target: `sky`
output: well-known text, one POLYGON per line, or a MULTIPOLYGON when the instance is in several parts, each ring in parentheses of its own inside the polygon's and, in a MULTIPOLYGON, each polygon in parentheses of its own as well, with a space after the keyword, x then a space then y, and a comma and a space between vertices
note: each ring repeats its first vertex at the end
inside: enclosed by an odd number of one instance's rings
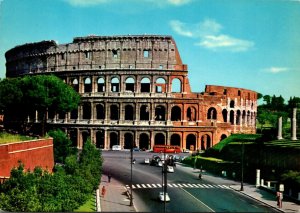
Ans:
POLYGON ((5 78, 5 52, 18 45, 45 40, 54 40, 60 44, 71 43, 74 37, 93 35, 102 36, 125 35, 153 35, 171 35, 176 42, 183 63, 188 65, 188 75, 192 92, 203 92, 206 85, 217 85, 249 89, 265 95, 277 96, 281 95, 286 101, 291 97, 300 97, 300 0, 0 0, 0 78, 5 78))

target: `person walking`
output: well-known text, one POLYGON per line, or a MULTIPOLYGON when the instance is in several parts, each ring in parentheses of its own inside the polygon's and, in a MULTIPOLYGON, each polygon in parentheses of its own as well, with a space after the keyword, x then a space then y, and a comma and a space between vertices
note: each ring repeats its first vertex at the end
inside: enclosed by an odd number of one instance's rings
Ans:
POLYGON ((108 181, 110 184, 111 180, 111 174, 109 172, 108 177, 108 181))
POLYGON ((104 185, 102 188, 101 194, 104 199, 106 193, 106 189, 104 185))

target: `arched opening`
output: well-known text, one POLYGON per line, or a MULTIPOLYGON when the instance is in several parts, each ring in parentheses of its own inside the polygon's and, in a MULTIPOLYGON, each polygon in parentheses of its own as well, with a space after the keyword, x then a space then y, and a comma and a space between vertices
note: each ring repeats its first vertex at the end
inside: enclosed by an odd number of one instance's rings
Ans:
POLYGON ((181 141, 180 136, 179 134, 172 134, 171 137, 170 145, 173 145, 180 146, 181 142, 180 144, 181 141))
POLYGON ((155 84, 156 88, 156 93, 164 93, 166 91, 166 87, 165 80, 164 78, 158 78, 156 81, 156 86, 155 84))
POLYGON ((85 131, 83 131, 82 134, 82 141, 83 147, 86 142, 89 137, 90 139, 90 135, 89 132, 85 131))
POLYGON ((230 122, 232 126, 234 123, 234 112, 232 109, 230 112, 230 122))
POLYGON ((119 92, 120 87, 119 84, 119 79, 116 77, 115 77, 111 79, 111 92, 119 92))
POLYGON ((125 108, 125 120, 134 120, 134 111, 132 106, 130 105, 126 105, 125 108))
POLYGON ((207 119, 216 120, 217 118, 217 112, 215 108, 213 107, 212 107, 208 109, 207 118, 207 119))
POLYGON ((82 116, 83 119, 91 119, 91 104, 89 103, 83 103, 82 107, 83 111, 82 116))
POLYGON ((172 93, 180 93, 181 91, 181 82, 178 78, 174 78, 172 81, 172 93))
POLYGON ((91 80, 88 76, 86 79, 85 77, 84 84, 84 92, 87 93, 92 91, 91 80))
POLYGON ((247 111, 247 125, 250 125, 250 111, 247 111))
POLYGON ((155 110, 155 120, 158 121, 165 121, 165 107, 161 105, 160 105, 156 107, 155 110))
POLYGON ((133 78, 131 77, 130 77, 126 79, 125 84, 125 89, 126 93, 127 91, 134 92, 135 91, 134 84, 135 82, 133 78))
POLYGON ((142 93, 146 92, 150 92, 150 79, 148 78, 143 78, 141 81, 141 91, 142 93))
POLYGON ((119 145, 119 139, 117 133, 113 132, 111 133, 110 134, 110 149, 111 149, 113 145, 119 145))
POLYGON ((196 136, 193 134, 189 134, 186 139, 186 149, 190 149, 188 150, 192 151, 196 150, 196 136))
POLYGON ((104 131, 97 131, 96 134, 96 146, 97 148, 104 149, 104 131))
POLYGON ((181 119, 181 111, 180 107, 176 106, 174 106, 171 111, 171 121, 180 121, 181 119))
POLYGON ((246 112, 247 111, 243 110, 242 117, 242 123, 245 124, 246 124, 246 112))
POLYGON ((223 121, 226 122, 227 122, 227 110, 225 109, 222 110, 223 121))
POLYGON ((131 133, 125 133, 124 138, 124 149, 130 149, 136 147, 136 145, 133 140, 133 134, 131 133))
POLYGON ((239 125, 240 125, 241 111, 239 110, 237 110, 236 115, 236 124, 239 125))
POLYGON ((188 121, 196 121, 196 109, 193 107, 188 107, 187 112, 187 117, 188 121))
POLYGON ((110 108, 110 119, 113 120, 119 120, 119 110, 117 105, 111 105, 110 108))
POLYGON ((103 105, 101 104, 97 104, 96 107, 96 113, 97 117, 95 118, 100 119, 102 119, 100 120, 105 119, 105 110, 103 105))
POLYGON ((73 109, 70 113, 70 119, 77 119, 78 117, 78 109, 73 109))
POLYGON ((105 82, 104 77, 103 79, 102 77, 98 79, 97 84, 97 89, 98 87, 97 91, 100 92, 105 92, 105 82))
POLYGON ((143 120, 146 121, 144 120, 148 121, 149 119, 149 107, 146 105, 142 105, 140 108, 140 120, 143 120))
POLYGON ((149 143, 149 137, 146 133, 142 133, 141 135, 140 133, 139 142, 139 148, 143 150, 148 150, 150 148, 149 143))
POLYGON ((227 138, 228 137, 224 134, 222 134, 220 140, 221 141, 227 138))
POLYGON ((72 146, 75 147, 77 147, 77 140, 78 142, 77 134, 77 130, 71 130, 69 133, 69 137, 72 142, 72 146))
POLYGON ((234 100, 231 100, 230 103, 230 108, 234 108, 235 104, 234 100))
POLYGON ((205 150, 211 147, 211 139, 209 135, 207 134, 206 134, 202 136, 201 139, 201 150, 205 150))
POLYGON ((164 134, 160 133, 157 133, 155 136, 155 145, 165 145, 165 138, 164 134))
POLYGON ((75 79, 77 78, 73 79, 72 84, 73 89, 77 92, 79 92, 79 84, 77 79, 75 79))

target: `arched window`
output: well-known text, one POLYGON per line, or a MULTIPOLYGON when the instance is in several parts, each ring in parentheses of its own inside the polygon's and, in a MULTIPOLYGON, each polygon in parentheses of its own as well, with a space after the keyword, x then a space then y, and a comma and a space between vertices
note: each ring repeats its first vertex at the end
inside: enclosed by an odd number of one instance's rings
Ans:
POLYGON ((161 105, 160 105, 156 107, 155 110, 155 120, 158 121, 165 121, 165 107, 161 105))
POLYGON ((131 77, 130 77, 126 79, 125 84, 125 89, 126 93, 127 91, 134 92, 135 90, 134 84, 135 82, 133 78, 131 77))
POLYGON ((111 149, 113 145, 120 145, 119 140, 119 138, 117 134, 118 133, 112 132, 110 134, 110 147, 111 149))
POLYGON ((211 119, 216 120, 217 118, 217 112, 215 108, 213 107, 212 107, 208 109, 207 118, 207 119, 211 119))
POLYGON ((150 87, 151 89, 150 84, 150 79, 145 77, 145 79, 144 77, 141 81, 141 93, 148 92, 150 92, 150 87))
POLYGON ((206 134, 202 136, 201 139, 201 150, 205 150, 211 147, 211 139, 209 135, 207 134, 206 134))
POLYGON ((232 126, 234 123, 234 112, 232 109, 230 112, 230 122, 232 126))
POLYGON ((96 147, 102 149, 106 148, 104 146, 104 131, 97 131, 96 134, 96 147))
POLYGON ((110 108, 110 119, 113 120, 119 120, 119 110, 117 105, 111 105, 110 108))
POLYGON ((178 78, 174 78, 172 81, 172 92, 175 93, 180 93, 181 91, 181 82, 178 78))
POLYGON ((196 109, 193 107, 189 107, 187 110, 187 117, 188 121, 196 121, 197 116, 196 113, 196 109))
POLYGON ((120 87, 119 86, 119 79, 116 77, 115 77, 111 79, 111 92, 119 92, 120 87))
POLYGON ((96 91, 101 92, 105 92, 105 82, 104 78, 101 77, 102 78, 99 78, 97 82, 98 86, 97 84, 98 90, 96 91))
POLYGON ((103 105, 102 104, 98 104, 97 106, 96 104, 96 109, 97 119, 105 119, 105 109, 103 105))
POLYGON ((164 78, 158 78, 156 81, 156 93, 164 93, 166 90, 166 85, 165 81, 166 82, 164 78))
POLYGON ((130 149, 136 147, 136 146, 133 139, 133 134, 131 133, 126 133, 124 136, 124 149, 130 149))
POLYGON ((180 121, 181 119, 181 111, 180 107, 176 106, 174 106, 171 111, 171 121, 180 121))
POLYGON ((73 79, 72 84, 72 86, 76 92, 79 92, 79 84, 77 79, 75 79, 77 78, 73 79))
POLYGON ((157 133, 155 136, 155 145, 165 145, 165 135, 161 133, 157 133))
POLYGON ((150 147, 149 140, 150 142, 149 137, 146 133, 142 133, 141 135, 140 133, 139 142, 139 148, 143 150, 148 150, 150 147))
POLYGON ((91 104, 89 103, 83 103, 82 107, 83 111, 82 118, 85 119, 91 119, 91 104))
POLYGON ((84 92, 87 93, 92 91, 91 80, 88 76, 86 79, 85 77, 84 84, 84 92))
POLYGON ((180 136, 179 134, 172 134, 171 138, 170 145, 173 145, 180 146, 181 142, 180 144, 181 141, 180 136))
POLYGON ((239 110, 237 110, 236 115, 236 125, 240 125, 241 113, 241 111, 239 110))
POLYGON ((231 100, 230 103, 230 108, 234 108, 235 107, 235 103, 234 100, 231 100))
POLYGON ((132 106, 130 105, 126 105, 125 108, 125 120, 134 120, 134 110, 132 106))
POLYGON ((146 105, 142 105, 140 108, 140 120, 147 121, 149 120, 149 107, 146 105))
POLYGON ((226 109, 223 109, 222 111, 223 121, 226 122, 227 122, 227 113, 228 113, 226 109))
POLYGON ((186 139, 186 149, 188 149, 192 151, 196 150, 197 146, 196 148, 196 136, 193 134, 189 134, 186 139))

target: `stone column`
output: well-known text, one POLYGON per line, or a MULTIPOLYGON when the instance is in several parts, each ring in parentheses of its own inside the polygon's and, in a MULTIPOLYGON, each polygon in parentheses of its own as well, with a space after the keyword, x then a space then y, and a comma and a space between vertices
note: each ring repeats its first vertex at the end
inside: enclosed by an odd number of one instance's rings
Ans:
POLYGON ((291 140, 297 140, 296 133, 296 116, 297 108, 293 108, 293 112, 292 115, 293 113, 292 118, 292 133, 291 140))
POLYGON ((282 117, 279 117, 278 120, 278 134, 277 139, 279 140, 283 139, 282 134, 282 117))
POLYGON ((260 169, 256 169, 256 187, 259 187, 260 185, 260 169))

